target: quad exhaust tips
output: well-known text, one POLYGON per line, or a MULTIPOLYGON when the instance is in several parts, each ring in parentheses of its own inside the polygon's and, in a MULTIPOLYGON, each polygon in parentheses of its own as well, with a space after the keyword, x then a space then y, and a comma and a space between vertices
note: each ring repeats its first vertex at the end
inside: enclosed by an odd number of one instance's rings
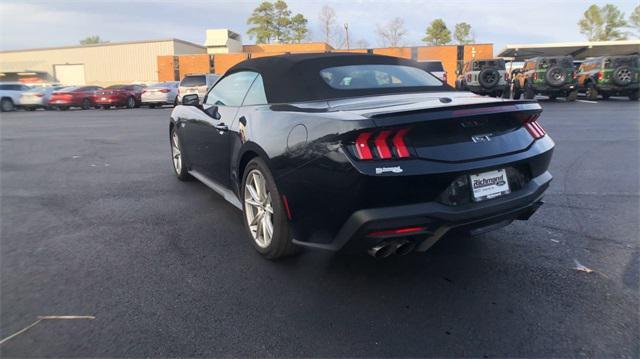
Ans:
POLYGON ((408 239, 398 239, 400 240, 382 242, 373 247, 369 249, 368 254, 375 258, 386 258, 393 254, 398 254, 396 255, 402 256, 406 255, 410 253, 414 250, 416 246, 416 242, 408 239))

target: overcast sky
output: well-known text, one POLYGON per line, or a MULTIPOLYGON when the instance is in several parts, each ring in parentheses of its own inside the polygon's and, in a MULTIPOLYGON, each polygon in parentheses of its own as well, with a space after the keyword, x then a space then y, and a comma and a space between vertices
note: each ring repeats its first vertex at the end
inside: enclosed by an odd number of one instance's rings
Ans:
MULTIPOLYGON (((207 28, 228 28, 240 33, 245 44, 255 42, 246 35, 246 20, 260 1, 192 0, 175 1, 97 0, 51 0, 47 1, 11 0, 0 0, 0 50, 73 45, 86 36, 95 35, 112 42, 167 38, 177 38, 203 44, 207 28)), ((394 17, 403 18, 407 32, 403 45, 421 45, 426 27, 434 19, 442 17, 451 30, 456 22, 467 22, 472 25, 477 43, 494 43, 496 53, 507 44, 576 41, 586 40, 579 32, 577 23, 583 12, 591 4, 614 3, 628 15, 639 2, 635 0, 593 1, 565 0, 561 1, 531 0, 423 1, 419 0, 385 1, 348 0, 334 1, 288 0, 289 7, 295 13, 301 13, 308 19, 312 40, 322 40, 318 19, 319 10, 326 4, 336 9, 339 24, 349 23, 351 44, 363 38, 372 47, 379 45, 375 32, 376 24, 384 24, 394 17)))

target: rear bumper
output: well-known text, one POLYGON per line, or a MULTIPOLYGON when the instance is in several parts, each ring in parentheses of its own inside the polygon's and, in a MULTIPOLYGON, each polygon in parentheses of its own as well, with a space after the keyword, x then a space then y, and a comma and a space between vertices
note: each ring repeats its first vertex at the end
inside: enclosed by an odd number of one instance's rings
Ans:
POLYGON ((416 236, 413 240, 420 241, 417 245, 418 251, 427 249, 444 234, 454 228, 463 228, 471 230, 520 219, 528 219, 538 208, 542 204, 541 200, 544 192, 548 187, 552 179, 551 173, 547 171, 530 180, 525 187, 518 191, 502 197, 482 202, 459 206, 450 206, 437 202, 430 202, 401 206, 369 209, 365 209, 354 212, 344 224, 331 243, 313 243, 294 241, 298 245, 335 251, 341 250, 352 251, 363 251, 388 238, 375 238, 367 237, 368 233, 394 228, 407 227, 424 227, 425 231, 420 237, 416 236))
POLYGON ((467 85, 468 90, 478 94, 490 94, 501 93, 509 89, 509 85, 505 84, 499 84, 491 88, 485 88, 481 86, 477 85, 467 85))
POLYGON ((611 94, 628 94, 632 92, 638 91, 640 87, 640 84, 636 83, 625 86, 610 85, 597 85, 596 87, 599 92, 611 94))
POLYGON ((99 96, 94 98, 94 103, 98 105, 122 105, 126 104, 126 102, 127 98, 121 97, 111 96, 107 96, 103 97, 99 96))
POLYGON ((565 85, 555 87, 546 85, 537 85, 539 84, 534 85, 534 90, 539 93, 546 94, 559 94, 568 93, 572 91, 577 90, 577 84, 573 83, 571 84, 563 84, 565 85))

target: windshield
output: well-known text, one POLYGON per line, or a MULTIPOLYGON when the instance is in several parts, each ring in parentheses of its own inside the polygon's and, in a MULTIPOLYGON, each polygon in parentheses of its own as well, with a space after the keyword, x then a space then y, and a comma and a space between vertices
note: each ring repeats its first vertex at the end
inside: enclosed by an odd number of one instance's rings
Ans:
POLYGON ((552 66, 559 65, 564 68, 572 68, 573 66, 573 60, 569 57, 560 57, 556 58, 545 58, 541 60, 538 67, 541 69, 546 69, 551 67, 552 66))
POLYGON ((205 86, 206 84, 205 76, 204 75, 201 75, 197 76, 186 76, 182 81, 179 86, 186 87, 190 87, 205 86))
POLYGON ((435 86, 443 86, 442 82, 429 73, 414 67, 398 65, 375 65, 360 65, 342 66, 327 68, 320 71, 321 78, 332 88, 343 90, 360 89, 397 88, 435 86))
POLYGON ((505 68, 505 64, 504 60, 487 60, 485 61, 477 61, 473 63, 473 71, 477 71, 481 70, 485 68, 496 68, 499 70, 504 70, 505 68))
POLYGON ((70 87, 65 87, 57 91, 58 92, 71 92, 77 89, 79 87, 72 86, 70 87))
POLYGON ((608 59, 605 60, 605 68, 612 69, 612 68, 616 68, 621 66, 638 67, 638 57, 630 56, 628 57, 615 57, 608 59))
POLYGON ((110 86, 105 88, 106 89, 122 89, 127 87, 127 85, 114 85, 110 86))

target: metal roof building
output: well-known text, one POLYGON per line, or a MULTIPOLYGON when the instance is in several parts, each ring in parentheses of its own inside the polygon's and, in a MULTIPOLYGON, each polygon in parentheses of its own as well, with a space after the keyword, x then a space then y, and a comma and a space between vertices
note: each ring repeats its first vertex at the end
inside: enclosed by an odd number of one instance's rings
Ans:
POLYGON ((159 40, 105 43, 52 48, 31 49, 0 52, 0 72, 21 71, 45 71, 49 73, 59 82, 66 85, 81 85, 85 84, 106 85, 121 83, 152 82, 158 81, 157 57, 162 55, 207 54, 206 47, 178 39, 163 39, 159 40))
POLYGON ((569 55, 578 60, 582 60, 591 57, 595 57, 609 55, 628 55, 640 53, 640 40, 622 40, 618 41, 579 42, 537 44, 529 44, 507 45, 505 49, 498 54, 498 57, 513 59, 515 61, 521 61, 538 56, 565 56, 569 55))

